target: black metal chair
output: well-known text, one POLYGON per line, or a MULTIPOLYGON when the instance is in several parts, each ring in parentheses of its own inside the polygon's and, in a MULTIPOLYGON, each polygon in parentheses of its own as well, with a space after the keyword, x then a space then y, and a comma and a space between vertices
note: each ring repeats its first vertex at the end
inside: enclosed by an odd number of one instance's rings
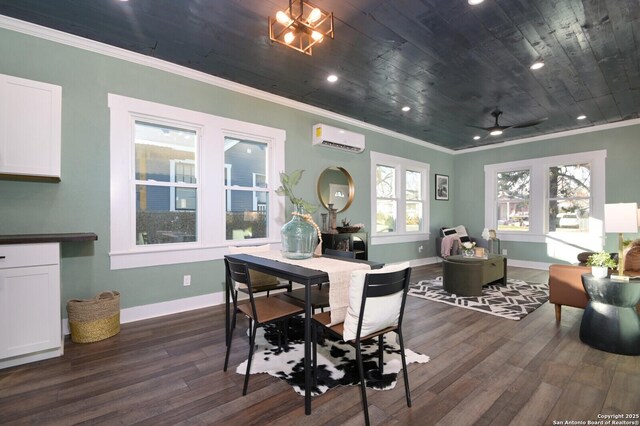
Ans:
MULTIPOLYGON (((246 287, 249 297, 249 303, 237 304, 237 293, 230 288, 226 289, 233 295, 233 301, 234 305, 238 309, 234 309, 229 334, 229 339, 225 356, 224 371, 227 370, 228 362, 237 315, 238 311, 242 312, 250 320, 249 337, 250 341, 249 348, 249 353, 243 389, 243 395, 246 395, 247 391, 254 348, 257 327, 272 323, 282 322, 292 316, 302 313, 304 310, 298 306, 288 302, 278 295, 268 298, 255 298, 252 289, 252 280, 247 266, 243 263, 225 259, 225 264, 226 272, 230 278, 227 282, 229 286, 235 283, 243 283, 246 287)), ((282 328, 286 333, 286 326, 282 328)))
MULTIPOLYGON (((407 406, 411 408, 411 399, 408 378, 404 344, 402 332, 402 323, 407 294, 409 286, 411 271, 410 267, 399 271, 384 273, 366 273, 358 319, 357 331, 354 339, 345 342, 355 347, 361 388, 361 394, 366 425, 370 425, 369 418, 365 379, 361 349, 361 342, 378 337, 378 370, 381 377, 383 373, 383 335, 389 332, 397 333, 400 346, 407 406), (366 304, 369 299, 401 293, 401 299, 398 322, 395 326, 388 326, 378 330, 371 331, 365 336, 361 335, 366 304)), ((331 312, 324 312, 313 316, 313 373, 315 382, 317 367, 317 333, 319 329, 335 336, 344 341, 344 323, 329 326, 331 319, 331 312)))
MULTIPOLYGON (((310 300, 313 313, 316 309, 320 309, 323 313, 325 308, 329 307, 329 286, 328 282, 323 284, 320 284, 311 288, 311 298, 310 300)), ((325 249, 325 255, 353 259, 355 259, 355 252, 349 251, 329 249, 325 249)), ((295 302, 304 304, 305 300, 305 288, 295 289, 284 294, 293 299, 295 302)))

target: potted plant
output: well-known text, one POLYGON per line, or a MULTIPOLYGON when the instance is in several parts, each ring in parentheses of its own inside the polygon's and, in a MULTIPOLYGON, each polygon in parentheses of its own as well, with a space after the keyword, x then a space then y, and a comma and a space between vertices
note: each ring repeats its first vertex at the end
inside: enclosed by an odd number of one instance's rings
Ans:
POLYGON ((590 255, 587 261, 587 265, 592 267, 592 275, 596 278, 604 278, 608 276, 608 269, 615 269, 617 266, 617 262, 613 259, 611 257, 609 253, 603 251, 590 255))

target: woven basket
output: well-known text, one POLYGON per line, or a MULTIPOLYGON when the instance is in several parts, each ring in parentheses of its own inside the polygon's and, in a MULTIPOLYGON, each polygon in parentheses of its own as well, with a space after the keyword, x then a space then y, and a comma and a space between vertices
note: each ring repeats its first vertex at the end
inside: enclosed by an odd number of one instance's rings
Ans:
POLYGON ((120 293, 116 291, 110 291, 108 292, 102 292, 93 299, 86 300, 76 299, 72 299, 67 302, 67 308, 70 331, 71 331, 71 340, 76 343, 86 343, 95 342, 106 339, 115 335, 120 332, 120 293))

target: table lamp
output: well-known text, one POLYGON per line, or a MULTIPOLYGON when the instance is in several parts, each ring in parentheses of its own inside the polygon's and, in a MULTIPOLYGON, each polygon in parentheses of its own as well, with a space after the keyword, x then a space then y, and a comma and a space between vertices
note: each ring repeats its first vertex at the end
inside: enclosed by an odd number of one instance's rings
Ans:
POLYGON ((624 277, 623 235, 623 233, 637 233, 639 220, 637 203, 618 203, 616 204, 605 204, 604 226, 606 233, 618 233, 618 275, 612 275, 610 279, 624 280, 628 280, 628 277, 624 277))

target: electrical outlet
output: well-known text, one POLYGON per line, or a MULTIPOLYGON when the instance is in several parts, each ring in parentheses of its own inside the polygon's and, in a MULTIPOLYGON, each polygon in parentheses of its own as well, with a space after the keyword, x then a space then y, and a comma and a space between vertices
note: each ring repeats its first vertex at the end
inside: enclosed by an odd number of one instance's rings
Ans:
POLYGON ((423 245, 420 245, 418 248, 418 253, 422 253, 423 249, 423 245))
POLYGON ((507 249, 502 249, 502 254, 506 256, 507 254, 507 249))
POLYGON ((191 282, 191 275, 184 275, 183 278, 183 286, 190 286, 191 282))

